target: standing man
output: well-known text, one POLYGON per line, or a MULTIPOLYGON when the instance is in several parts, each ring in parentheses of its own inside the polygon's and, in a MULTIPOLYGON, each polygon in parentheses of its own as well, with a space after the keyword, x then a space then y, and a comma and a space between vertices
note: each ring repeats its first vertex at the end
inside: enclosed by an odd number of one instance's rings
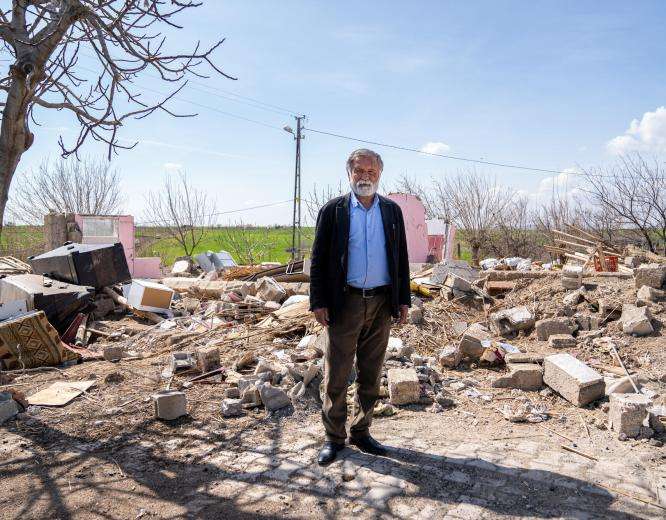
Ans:
POLYGON ((349 156, 346 167, 352 192, 333 199, 323 206, 318 215, 311 259, 310 309, 320 324, 327 328, 329 343, 325 356, 324 379, 325 393, 322 414, 327 438, 317 459, 321 466, 334 461, 338 452, 345 448, 347 407, 346 398, 349 375, 356 355, 357 389, 350 428, 350 442, 366 453, 385 455, 387 449, 370 436, 369 429, 380 386, 380 378, 391 325, 392 316, 405 323, 410 304, 410 280, 406 238, 402 213, 397 203, 376 194, 383 167, 380 155, 368 149, 358 149, 349 156))

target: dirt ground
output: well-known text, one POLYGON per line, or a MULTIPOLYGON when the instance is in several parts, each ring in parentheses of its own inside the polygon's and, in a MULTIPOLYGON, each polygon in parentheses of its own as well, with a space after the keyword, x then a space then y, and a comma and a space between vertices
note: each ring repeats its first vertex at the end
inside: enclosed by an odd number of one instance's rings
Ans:
MULTIPOLYGON (((260 518, 553 518, 666 518, 666 435, 659 434, 651 439, 619 441, 615 432, 607 430, 606 398, 579 409, 551 392, 525 392, 494 388, 490 384, 504 369, 466 362, 453 370, 441 370, 446 379, 465 382, 476 391, 455 394, 456 407, 432 414, 427 404, 398 407, 396 415, 375 418, 372 433, 391 448, 388 457, 372 457, 348 447, 333 465, 320 469, 315 460, 323 438, 316 387, 289 407, 269 415, 263 408, 248 409, 243 417, 225 418, 219 413, 224 383, 199 383, 187 389, 189 415, 171 423, 154 419, 151 395, 165 386, 159 376, 168 352, 151 357, 118 362, 92 361, 64 369, 22 375, 10 386, 29 395, 55 381, 96 380, 95 386, 63 408, 34 407, 0 427, 0 517, 13 519, 260 518), (512 423, 503 418, 502 407, 522 402, 525 398, 548 409, 549 420, 539 423, 512 423)), ((646 378, 647 386, 662 396, 666 390, 666 342, 658 333, 646 338, 623 337, 611 328, 608 333, 619 339, 624 362, 646 378)), ((427 356, 433 348, 444 313, 455 314, 453 309, 434 302, 426 305, 426 324, 406 326, 394 331, 406 341, 412 338, 418 352, 427 356)), ((555 283, 529 283, 508 297, 505 306, 531 301, 539 317, 554 314, 564 294, 555 283)), ((609 354, 582 344, 569 351, 584 360, 612 364, 609 354)), ((553 351, 532 336, 514 338, 511 342, 527 352, 546 353, 553 351)), ((632 296, 630 282, 600 281, 601 292, 632 296)), ((239 359, 245 347, 231 342, 220 347, 222 360, 239 359)), ((466 318, 482 319, 487 310, 466 311, 466 318)), ((289 350, 295 341, 271 346, 289 350)))

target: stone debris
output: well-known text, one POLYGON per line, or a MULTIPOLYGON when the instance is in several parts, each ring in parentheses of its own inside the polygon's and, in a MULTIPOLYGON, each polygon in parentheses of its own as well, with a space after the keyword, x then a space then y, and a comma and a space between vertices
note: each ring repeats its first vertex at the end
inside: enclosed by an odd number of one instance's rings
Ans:
POLYGON ((195 351, 197 367, 201 373, 207 373, 212 371, 221 367, 219 349, 213 345, 209 347, 200 347, 195 351))
POLYGON ((622 326, 622 331, 627 334, 637 336, 645 336, 653 333, 654 329, 652 325, 652 316, 648 307, 639 307, 629 304, 624 304, 622 308, 622 313, 620 318, 620 322, 622 326))
POLYGON ((261 401, 267 410, 272 411, 278 410, 291 404, 291 400, 286 392, 280 388, 272 386, 270 383, 266 382, 258 387, 261 401))
POLYGON ((480 358, 483 353, 490 344, 492 337, 486 327, 479 323, 475 323, 468 327, 461 337, 459 348, 465 358, 466 357, 476 359, 480 358))
POLYGON ((23 411, 23 407, 15 400, 13 394, 9 392, 0 392, 0 425, 11 419, 21 412, 23 411))
POLYGON ((221 407, 221 413, 223 417, 234 417, 239 416, 243 414, 242 404, 241 399, 235 398, 226 398, 222 400, 221 407))
POLYGON ((662 287, 666 281, 666 265, 653 263, 651 264, 644 264, 637 267, 634 271, 635 287, 640 288, 644 286, 644 285, 658 289, 662 287))
POLYGON ((559 349, 564 348, 571 348, 576 346, 576 339, 570 334, 554 334, 549 336, 548 341, 550 347, 559 349))
POLYGON ((414 353, 414 349, 411 345, 404 343, 402 339, 398 337, 390 336, 388 342, 386 353, 386 359, 393 359, 408 358, 414 353))
POLYGON ((257 285, 257 296, 262 300, 266 302, 271 301, 282 303, 287 297, 286 291, 280 284, 270 277, 263 277, 258 280, 257 285))
POLYGON ((441 366, 447 368, 454 368, 459 365, 463 358, 463 354, 461 350, 458 346, 448 345, 441 350, 438 357, 438 360, 441 366))
POLYGON ((120 361, 124 355, 124 350, 122 346, 116 345, 111 345, 104 348, 103 352, 103 356, 105 360, 112 362, 120 361))
POLYGON ((549 318, 537 321, 535 325, 536 334, 539 341, 547 341, 551 335, 558 334, 571 334, 577 329, 570 318, 549 318))
POLYGON ((640 434, 648 414, 648 408, 653 402, 644 395, 632 393, 624 394, 611 394, 610 401, 609 419, 608 424, 609 428, 617 432, 618 437, 623 436, 627 438, 637 438, 640 434))
POLYGON ((605 323, 619 319, 622 311, 622 302, 614 299, 600 298, 598 301, 598 306, 600 319, 602 323, 605 323))
POLYGON ((418 375, 414 369, 402 369, 394 368, 388 370, 388 384, 390 403, 394 405, 404 405, 419 402, 421 390, 418 375))
POLYGON ((666 291, 658 289, 652 287, 647 285, 643 285, 637 292, 637 297, 636 306, 646 306, 666 299, 666 291))
POLYGON ((152 395, 152 397, 154 404, 154 412, 156 418, 164 420, 174 420, 182 416, 187 415, 187 398, 185 392, 170 390, 165 390, 152 395))
POLYGON ((582 284, 582 267, 576 266, 567 266, 562 272, 562 286, 566 289, 579 289, 582 284))
POLYGON ((496 379, 492 383, 492 387, 497 388, 507 388, 518 389, 528 391, 535 391, 540 389, 543 385, 543 368, 539 365, 535 363, 510 363, 506 365, 509 373, 496 379))
POLYGON ((571 292, 566 295, 563 299, 563 304, 567 306, 575 307, 580 303, 585 300, 586 290, 584 286, 578 289, 571 292))
POLYGON ((535 319, 533 313, 525 306, 520 306, 496 312, 490 315, 491 330, 495 333, 504 336, 512 335, 520 331, 529 331, 535 326, 535 319))
POLYGON ((534 363, 543 364, 544 356, 540 354, 526 353, 520 352, 518 353, 508 353, 505 357, 505 361, 507 364, 512 363, 534 363))
POLYGON ((549 418, 549 413, 545 405, 535 404, 527 398, 520 398, 514 404, 505 403, 500 411, 505 419, 511 422, 521 423, 522 422, 537 423, 545 421, 549 418))
POLYGON ((544 371, 543 382, 558 393, 568 401, 577 406, 581 407, 604 396, 605 384, 602 376, 584 363, 567 353, 548 355, 544 360, 544 371))

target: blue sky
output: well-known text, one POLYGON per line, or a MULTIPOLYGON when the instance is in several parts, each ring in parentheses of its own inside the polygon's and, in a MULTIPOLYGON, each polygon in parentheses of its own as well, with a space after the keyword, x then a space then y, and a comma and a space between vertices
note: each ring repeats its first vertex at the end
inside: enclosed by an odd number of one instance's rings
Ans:
MULTIPOLYGON (((225 36, 227 41, 217 53, 217 63, 238 81, 215 77, 180 93, 180 98, 276 126, 271 128, 240 120, 179 100, 170 105, 176 110, 200 113, 195 119, 173 119, 163 115, 126 123, 121 137, 140 141, 136 149, 123 152, 113 161, 122 174, 127 211, 144 220, 143 195, 161 182, 165 172, 183 167, 195 185, 208 191, 221 211, 290 199, 292 190, 294 142, 280 127, 293 122, 288 115, 258 109, 214 95, 230 91, 306 114, 311 128, 410 147, 427 149, 473 158, 560 170, 608 164, 617 153, 638 150, 659 154, 666 151, 666 101, 666 40, 663 36, 666 7, 665 2, 529 2, 525 1, 427 2, 222 1, 215 0, 179 19, 184 27, 171 42, 172 49, 199 39, 207 43, 225 36)), ((344 160, 360 144, 307 132, 303 145, 303 191, 307 194, 315 183, 320 186, 345 180, 344 160)), ((386 186, 404 173, 422 181, 453 174, 467 167, 455 161, 377 147, 384 158, 386 186)), ((57 136, 72 141, 76 122, 64 112, 36 112, 44 127, 35 130, 36 141, 19 166, 20 171, 36 166, 45 155, 58 155, 57 136)), ((495 176, 502 182, 538 198, 553 185, 575 186, 575 177, 480 166, 479 171, 495 176)), ((265 224, 290 222, 292 209, 286 204, 219 218, 265 224)), ((148 89, 166 90, 153 77, 144 77, 136 82, 148 89)), ((104 152, 92 142, 83 151, 92 154, 104 152)))

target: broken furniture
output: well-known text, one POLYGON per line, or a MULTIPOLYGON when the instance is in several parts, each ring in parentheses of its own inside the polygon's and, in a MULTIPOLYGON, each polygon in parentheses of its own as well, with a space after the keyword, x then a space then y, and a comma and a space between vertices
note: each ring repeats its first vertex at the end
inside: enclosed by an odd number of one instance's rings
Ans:
POLYGON ((174 292, 173 290, 166 286, 152 281, 135 279, 131 284, 127 290, 125 296, 129 305, 133 308, 138 310, 152 312, 163 312, 169 309, 174 292))
POLYGON ((7 370, 22 368, 33 368, 45 366, 56 366, 68 361, 75 361, 79 360, 79 355, 64 347, 57 332, 47 320, 43 311, 34 311, 20 317, 0 322, 0 368, 7 370))
POLYGON ((92 289, 55 280, 37 274, 25 274, 10 276, 0 279, 0 304, 5 305, 17 300, 24 300, 28 310, 43 310, 48 320, 57 330, 62 332, 68 327, 72 317, 79 312, 81 312, 91 304, 91 297, 92 289))
POLYGON ((43 254, 29 257, 28 260, 34 272, 39 274, 43 274, 52 278, 74 284, 89 286, 98 289, 131 280, 131 276, 128 266, 123 247, 121 243, 109 244, 86 244, 66 243, 65 245, 43 254))
POLYGON ((195 258, 200 267, 207 272, 222 270, 238 266, 229 253, 223 250, 218 253, 207 251, 196 256, 195 258))

